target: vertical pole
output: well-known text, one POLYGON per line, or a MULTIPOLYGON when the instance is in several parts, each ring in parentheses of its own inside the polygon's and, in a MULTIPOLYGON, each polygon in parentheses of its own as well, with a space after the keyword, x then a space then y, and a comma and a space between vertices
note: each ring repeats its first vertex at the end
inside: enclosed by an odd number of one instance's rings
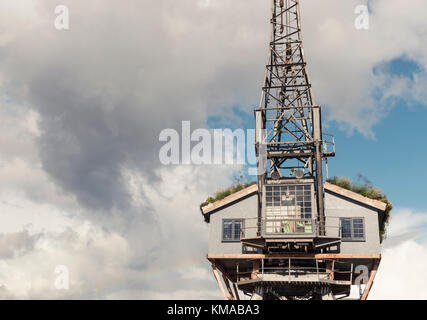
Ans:
POLYGON ((333 280, 333 270, 334 266, 333 265, 334 261, 328 260, 325 261, 326 267, 326 272, 328 273, 330 281, 331 280, 333 280))
POLYGON ((335 273, 334 275, 335 270, 334 272, 335 264, 335 260, 333 260, 332 263, 332 280, 336 279, 335 278, 335 273))
POLYGON ((262 277, 264 277, 264 259, 261 260, 262 264, 262 277))
POLYGON ((316 269, 318 280, 320 280, 319 277, 319 272, 318 261, 319 260, 315 259, 316 263, 316 269))
POLYGON ((320 235, 325 236, 325 222, 324 199, 323 174, 322 173, 322 160, 323 156, 322 149, 322 139, 321 116, 320 107, 316 106, 317 107, 313 107, 313 135, 315 151, 315 162, 316 170, 315 174, 316 182, 316 192, 317 196, 316 198, 317 202, 318 216, 319 227, 320 231, 320 235))

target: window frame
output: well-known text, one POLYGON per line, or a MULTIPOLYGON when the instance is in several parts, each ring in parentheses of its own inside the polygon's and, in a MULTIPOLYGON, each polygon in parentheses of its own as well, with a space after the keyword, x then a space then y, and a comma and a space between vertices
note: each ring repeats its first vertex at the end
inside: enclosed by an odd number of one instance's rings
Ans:
POLYGON ((340 231, 341 241, 346 242, 366 242, 366 229, 365 218, 363 217, 340 217, 340 231), (355 234, 354 229, 354 220, 362 220, 363 232, 363 237, 355 237, 354 234, 355 234), (350 229, 351 237, 349 238, 344 238, 342 232, 342 224, 343 220, 350 220, 350 229))
POLYGON ((275 216, 274 211, 280 210, 291 207, 300 208, 301 218, 309 220, 316 219, 314 188, 314 184, 310 182, 310 183, 285 184, 269 185, 264 185, 263 201, 264 205, 262 211, 263 217, 266 218, 269 216, 275 216), (284 206, 282 197, 287 195, 288 193, 293 198, 294 204, 284 206))
POLYGON ((241 236, 241 231, 244 227, 244 219, 240 218, 224 218, 223 220, 222 218, 221 233, 221 238, 222 242, 227 243, 234 243, 239 242, 241 241, 240 234, 241 236), (233 239, 225 239, 224 236, 224 226, 225 222, 231 222, 232 224, 232 234, 233 239), (238 222, 240 225, 240 231, 238 237, 238 239, 234 238, 233 236, 235 236, 235 226, 238 222))

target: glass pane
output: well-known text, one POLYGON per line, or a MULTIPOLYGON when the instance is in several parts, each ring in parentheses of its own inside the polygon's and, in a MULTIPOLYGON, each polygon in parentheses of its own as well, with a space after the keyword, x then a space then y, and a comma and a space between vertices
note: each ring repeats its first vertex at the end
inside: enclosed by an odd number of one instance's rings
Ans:
POLYGON ((364 226, 363 219, 357 218, 359 219, 353 219, 353 234, 354 238, 364 238, 364 226))
POLYGON ((223 222, 223 240, 227 241, 231 241, 232 239, 232 221, 228 220, 227 220, 223 222))
POLYGON ((241 225, 241 221, 237 220, 234 223, 234 235, 233 240, 237 240, 236 241, 240 240, 241 225))
POLYGON ((341 234, 343 239, 351 239, 351 219, 341 219, 341 234))

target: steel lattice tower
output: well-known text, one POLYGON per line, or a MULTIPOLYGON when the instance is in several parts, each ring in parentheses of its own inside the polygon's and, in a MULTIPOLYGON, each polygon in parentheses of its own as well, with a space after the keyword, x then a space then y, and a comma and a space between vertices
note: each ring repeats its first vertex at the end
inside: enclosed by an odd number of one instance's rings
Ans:
POLYGON ((256 110, 256 128, 265 132, 262 137, 258 136, 256 143, 258 156, 261 152, 261 147, 265 149, 268 161, 266 171, 259 179, 260 191, 265 183, 270 180, 280 181, 298 178, 313 178, 315 183, 316 199, 318 214, 319 230, 324 233, 324 211, 322 161, 325 157, 334 155, 324 150, 321 123, 321 112, 320 107, 315 105, 313 94, 302 42, 299 0, 272 0, 271 15, 271 38, 261 99, 259 109, 256 110))

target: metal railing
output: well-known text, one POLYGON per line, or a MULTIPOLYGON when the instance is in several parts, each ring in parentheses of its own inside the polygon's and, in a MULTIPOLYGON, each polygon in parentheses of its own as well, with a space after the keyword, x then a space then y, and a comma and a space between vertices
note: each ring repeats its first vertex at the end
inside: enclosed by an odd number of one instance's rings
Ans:
POLYGON ((247 218, 242 221, 241 229, 241 239, 248 238, 253 238, 263 236, 275 236, 280 237, 303 236, 316 237, 322 234, 328 237, 341 238, 341 234, 340 217, 326 216, 324 227, 320 225, 318 221, 315 219, 279 217, 275 216, 276 217, 267 217, 262 219, 256 218, 247 218))
POLYGON ((263 228, 263 234, 267 236, 274 235, 310 235, 314 236, 316 233, 316 222, 314 219, 292 218, 272 218, 268 217, 264 219, 263 228))
POLYGON ((323 152, 327 154, 330 153, 336 154, 335 153, 335 138, 334 136, 329 134, 323 133, 323 152))
POLYGON ((240 264, 236 264, 236 271, 237 281, 251 279, 265 279, 269 276, 274 275, 280 276, 284 277, 278 280, 282 281, 286 281, 290 282, 300 276, 304 275, 313 277, 319 281, 324 280, 337 280, 346 281, 353 283, 354 266, 352 263, 329 259, 324 259, 292 258, 288 258, 286 259, 281 259, 286 266, 272 265, 271 259, 266 260, 264 259, 260 259, 260 265, 258 269, 247 270, 240 270, 240 264), (312 261, 312 266, 308 266, 298 265, 298 260, 312 261), (324 263, 325 267, 319 265, 324 263), (328 263, 330 267, 326 267, 328 263))

